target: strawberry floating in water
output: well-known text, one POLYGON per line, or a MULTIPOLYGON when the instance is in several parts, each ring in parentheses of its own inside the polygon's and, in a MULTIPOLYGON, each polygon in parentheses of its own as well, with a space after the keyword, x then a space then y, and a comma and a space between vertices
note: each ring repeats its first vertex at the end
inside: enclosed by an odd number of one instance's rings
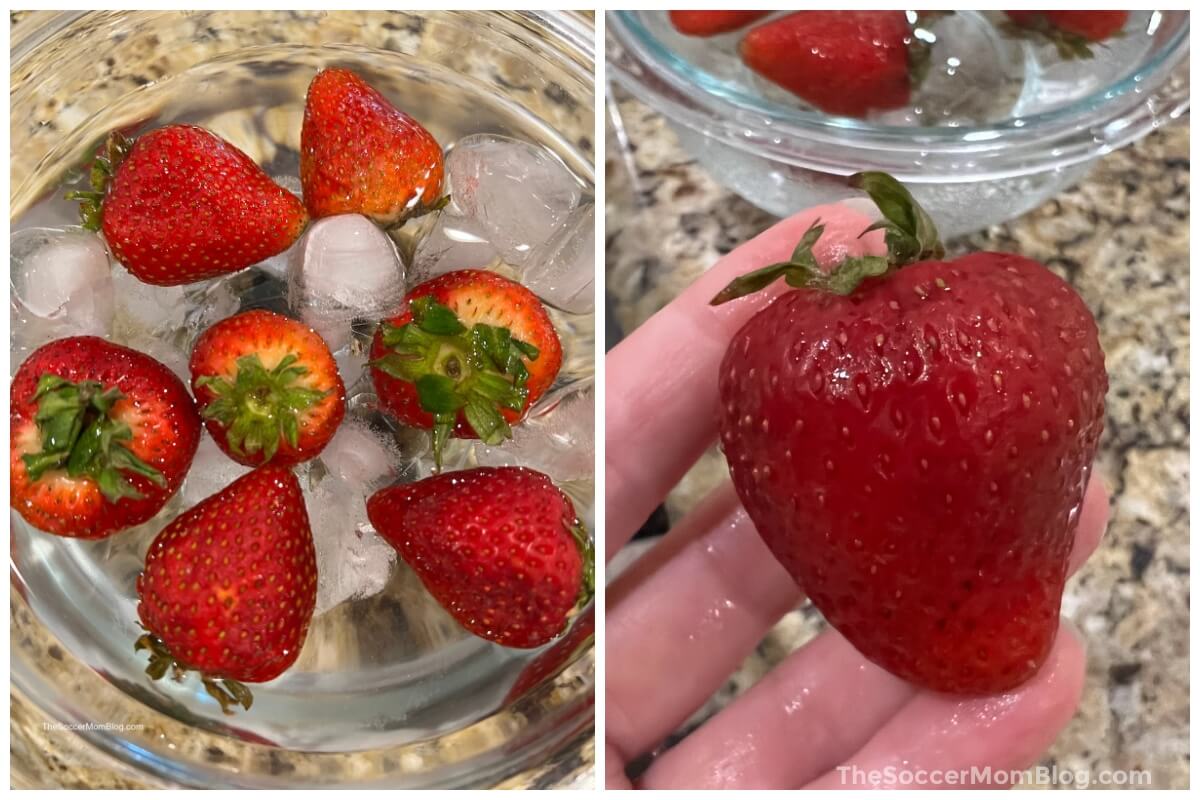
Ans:
POLYGON ((446 441, 452 434, 460 438, 478 438, 492 446, 512 437, 510 425, 517 423, 552 384, 562 363, 562 346, 549 316, 538 298, 524 286, 486 270, 460 270, 442 275, 418 286, 407 295, 404 312, 380 325, 371 347, 372 373, 381 406, 406 425, 433 430, 433 452, 438 468, 446 441))
POLYGON ((226 455, 249 467, 270 463, 292 465, 316 457, 334 435, 345 414, 345 388, 330 350, 318 334, 298 321, 264 310, 252 310, 220 321, 201 334, 193 350, 190 364, 193 390, 210 434, 226 455))
POLYGON ((200 419, 184 385, 166 366, 143 354, 96 337, 70 337, 50 342, 32 353, 17 371, 10 390, 10 504, 35 528, 62 536, 98 539, 151 519, 179 488, 191 464, 201 437, 200 419))
POLYGON ((270 681, 294 664, 304 643, 316 601, 317 570, 311 530, 299 482, 288 469, 272 465, 250 472, 173 520, 151 544, 143 571, 137 581, 138 613, 147 633, 139 639, 135 649, 151 652, 147 674, 158 680, 171 669, 177 677, 190 670, 200 671, 206 689, 226 712, 236 703, 250 709, 253 694, 242 684, 270 681))
POLYGON ((533 648, 550 641, 562 633, 573 608, 590 598, 594 589, 592 545, 568 498, 542 473, 523 468, 471 468, 381 490, 368 499, 368 517, 380 535, 392 545, 443 607, 465 628, 476 635, 508 647, 533 648))
POLYGON ((97 158, 91 170, 92 191, 71 192, 67 197, 80 200, 83 225, 102 232, 113 256, 143 283, 165 286, 186 284, 236 272, 286 250, 302 232, 309 218, 296 196, 275 184, 257 164, 237 148, 207 130, 192 125, 172 125, 145 133, 132 142, 117 132, 110 136, 106 154, 97 158))
POLYGON ((444 165, 442 149, 432 135, 415 120, 392 105, 385 97, 352 72, 338 67, 319 71, 309 86, 302 129, 300 174, 305 205, 314 218, 350 213, 362 214, 382 225, 393 225, 441 206, 444 165))

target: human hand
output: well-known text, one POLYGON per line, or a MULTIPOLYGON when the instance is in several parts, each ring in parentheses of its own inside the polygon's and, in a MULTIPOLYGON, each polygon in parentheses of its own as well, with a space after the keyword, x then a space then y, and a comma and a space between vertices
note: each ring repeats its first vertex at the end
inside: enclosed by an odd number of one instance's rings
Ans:
MULTIPOLYGON (((1083 643, 1069 624, 1064 624, 1043 667, 1031 681, 1001 696, 966 698, 920 690, 867 661, 836 630, 828 629, 775 667, 764 679, 651 764, 637 785, 644 788, 830 788, 869 785, 873 770, 924 771, 925 783, 904 783, 903 789, 931 785, 930 771, 1023 769, 1034 763, 1076 712, 1085 672, 1083 643)), ((656 747, 719 688, 780 617, 799 603, 803 594, 759 538, 727 481, 674 526, 663 540, 608 587, 606 626, 606 759, 608 788, 629 788, 625 764, 656 747)), ((735 276, 787 257, 806 229, 819 217, 826 229, 815 250, 822 264, 847 255, 883 254, 882 233, 858 236, 874 220, 846 205, 813 208, 785 220, 733 251, 607 356, 606 541, 608 559, 618 551, 716 437, 718 366, 730 338, 745 321, 788 287, 781 285, 713 309, 707 302, 735 276)), ((1099 481, 1092 481, 1085 496, 1069 568, 1073 573, 1096 548, 1107 522, 1108 497, 1099 481)), ((976 786, 1005 786, 1002 778, 976 786)))

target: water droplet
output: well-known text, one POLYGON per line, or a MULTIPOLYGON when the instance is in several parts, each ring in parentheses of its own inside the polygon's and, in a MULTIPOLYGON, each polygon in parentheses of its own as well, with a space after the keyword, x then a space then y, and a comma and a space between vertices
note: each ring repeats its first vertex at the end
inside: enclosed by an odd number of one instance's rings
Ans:
POLYGON ((1022 401, 1023 407, 1027 409, 1031 408, 1032 402, 1032 398, 1030 394, 1026 392, 1022 394, 1022 401))

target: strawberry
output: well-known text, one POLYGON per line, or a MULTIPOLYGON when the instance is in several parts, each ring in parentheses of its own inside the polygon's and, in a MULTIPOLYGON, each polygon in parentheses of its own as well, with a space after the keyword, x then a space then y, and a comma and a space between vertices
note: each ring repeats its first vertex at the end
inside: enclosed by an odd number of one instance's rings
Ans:
POLYGON ((10 504, 35 528, 62 536, 96 540, 153 518, 181 485, 198 447, 201 433, 200 420, 185 386, 166 366, 143 354, 95 337, 72 337, 53 341, 35 350, 19 368, 12 382, 10 397, 10 504))
POLYGON ((507 705, 521 698, 546 681, 556 676, 567 666, 572 663, 588 648, 594 646, 594 606, 589 605, 585 611, 581 613, 565 635, 531 661, 523 668, 506 694, 502 705, 507 705))
POLYGON ((1061 57, 1065 59, 1092 58, 1093 54, 1088 45, 1120 35, 1129 18, 1129 11, 1006 11, 1005 13, 1019 31, 1008 29, 1010 33, 1031 32, 1055 45, 1061 57))
POLYGON ((770 11, 684 11, 668 11, 670 23, 681 34, 699 37, 709 37, 738 30, 768 15, 770 11))
POLYGON ((252 467, 270 463, 289 466, 318 456, 340 425, 345 412, 345 389, 330 351, 321 336, 298 321, 264 310, 251 310, 223 320, 206 330, 195 344, 190 363, 193 391, 209 432, 220 448, 235 461, 252 467))
POLYGON ((394 106, 353 72, 335 67, 319 71, 309 86, 301 135, 301 178, 305 204, 314 218, 350 213, 362 214, 383 225, 390 226, 445 204, 440 197, 443 181, 443 149, 424 127, 394 106))
POLYGON ((585 604, 594 590, 592 545, 569 500, 543 473, 517 467, 471 469, 445 474, 381 490, 367 500, 368 517, 379 534, 395 548, 438 602, 465 628, 473 634, 508 647, 529 648, 540 646, 563 633, 569 613, 581 599, 585 604))
POLYGON ((413 427, 432 429, 435 461, 440 469, 441 452, 448 437, 475 438, 493 446, 511 437, 510 425, 518 422, 553 383, 562 362, 562 346, 544 306, 528 289, 491 271, 461 270, 444 274, 418 286, 407 295, 401 314, 381 324, 371 345, 372 373, 381 406, 402 422, 413 427))
POLYGON ((207 130, 189 125, 172 125, 146 133, 130 144, 119 132, 110 135, 107 155, 96 158, 91 171, 92 191, 70 192, 68 198, 81 200, 81 214, 85 228, 102 231, 112 254, 138 279, 149 284, 170 286, 190 283, 236 272, 286 250, 303 230, 309 219, 299 199, 273 182, 247 155, 207 130))
POLYGON ((766 79, 781 86, 822 111, 845 116, 863 117, 872 111, 898 108, 908 104, 912 87, 918 82, 928 63, 928 47, 914 38, 904 11, 800 11, 764 24, 750 31, 741 42, 740 51, 744 63, 766 79))
POLYGON ((188 670, 200 671, 206 691, 219 701, 225 713, 236 702, 249 709, 253 696, 242 684, 273 680, 293 664, 301 651, 315 606, 317 579, 315 552, 308 517, 298 479, 284 467, 269 465, 250 472, 173 520, 151 543, 143 571, 137 579, 138 614, 147 633, 138 640, 135 650, 149 649, 152 657, 146 673, 156 680, 172 667, 178 677, 188 670))
POLYGON ((783 276, 793 288, 748 321, 732 340, 720 369, 721 440, 740 499, 768 547, 831 623, 866 657, 909 681, 947 693, 991 693, 1012 689, 1033 675, 1052 646, 1077 516, 1102 428, 1107 380, 1095 322, 1075 290, 1040 264, 1012 253, 979 252, 944 261, 934 224, 900 184, 882 173, 862 173, 850 181, 869 192, 884 214, 889 256, 849 258, 827 273, 817 268, 811 249, 823 229, 812 227, 788 263, 773 265, 735 280, 714 303, 752 292, 783 276))

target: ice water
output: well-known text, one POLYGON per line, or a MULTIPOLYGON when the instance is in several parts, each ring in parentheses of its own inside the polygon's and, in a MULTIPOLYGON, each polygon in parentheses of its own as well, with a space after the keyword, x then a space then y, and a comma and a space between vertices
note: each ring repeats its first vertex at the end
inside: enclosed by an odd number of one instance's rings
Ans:
MULTIPOLYGON (((871 122, 897 126, 972 126, 1035 114, 1066 106, 1114 83, 1128 72, 1132 65, 1141 63, 1153 45, 1153 36, 1161 20, 1160 12, 1133 11, 1122 36, 1092 45, 1093 59, 1063 61, 1052 44, 1035 37, 1019 38, 1005 35, 1003 12, 959 11, 951 15, 916 22, 915 36, 930 45, 931 70, 904 108, 873 114, 871 122)), ((704 83, 719 93, 755 97, 775 107, 813 110, 798 97, 758 76, 742 63, 737 49, 745 30, 708 38, 685 37, 674 30, 665 12, 649 11, 635 15, 651 36, 705 77, 704 83)), ((782 12, 767 20, 786 15, 782 12)))
POLYGON ((161 711, 195 725, 292 748, 334 752, 397 745, 454 730, 497 711, 523 667, 539 653, 499 647, 466 633, 438 605, 366 520, 365 497, 384 485, 427 477, 432 468, 428 433, 402 427, 380 412, 365 362, 376 320, 396 304, 399 288, 450 268, 487 267, 521 280, 540 285, 564 347, 564 364, 555 385, 533 409, 510 450, 454 440, 444 458, 450 470, 486 464, 522 464, 546 471, 571 497, 585 522, 592 516, 593 318, 577 269, 592 273, 591 244, 567 241, 595 200, 590 160, 542 123, 458 76, 394 54, 284 46, 232 54, 136 92, 83 124, 40 164, 32 186, 20 187, 13 221, 14 257, 10 287, 13 368, 34 348, 60 335, 99 334, 151 354, 186 380, 188 352, 203 328, 238 311, 261 307, 307 319, 329 340, 347 389, 347 419, 321 457, 297 468, 319 554, 318 614, 297 664, 270 684, 256 685, 254 709, 226 718, 195 679, 150 681, 143 673, 147 659, 132 649, 138 634, 135 581, 152 538, 173 517, 247 471, 221 454, 206 434, 186 483, 153 521, 98 542, 73 541, 34 531, 14 513, 12 561, 34 611, 72 651, 117 686, 161 711), (234 143, 297 195, 298 148, 305 89, 318 68, 334 63, 353 69, 431 131, 445 147, 464 141, 474 157, 470 169, 499 171, 534 160, 546 180, 532 204, 517 182, 465 183, 470 171, 460 170, 463 204, 405 225, 391 240, 352 221, 321 223, 332 238, 300 241, 289 251, 233 276, 182 287, 154 287, 139 283, 78 230, 78 208, 62 195, 80 183, 79 168, 113 128, 143 130, 178 121, 205 126, 234 143), (370 259, 372 286, 339 285, 305 269, 320 265, 312 258, 370 259), (548 214, 517 219, 498 237, 495 215, 549 203, 548 214))

